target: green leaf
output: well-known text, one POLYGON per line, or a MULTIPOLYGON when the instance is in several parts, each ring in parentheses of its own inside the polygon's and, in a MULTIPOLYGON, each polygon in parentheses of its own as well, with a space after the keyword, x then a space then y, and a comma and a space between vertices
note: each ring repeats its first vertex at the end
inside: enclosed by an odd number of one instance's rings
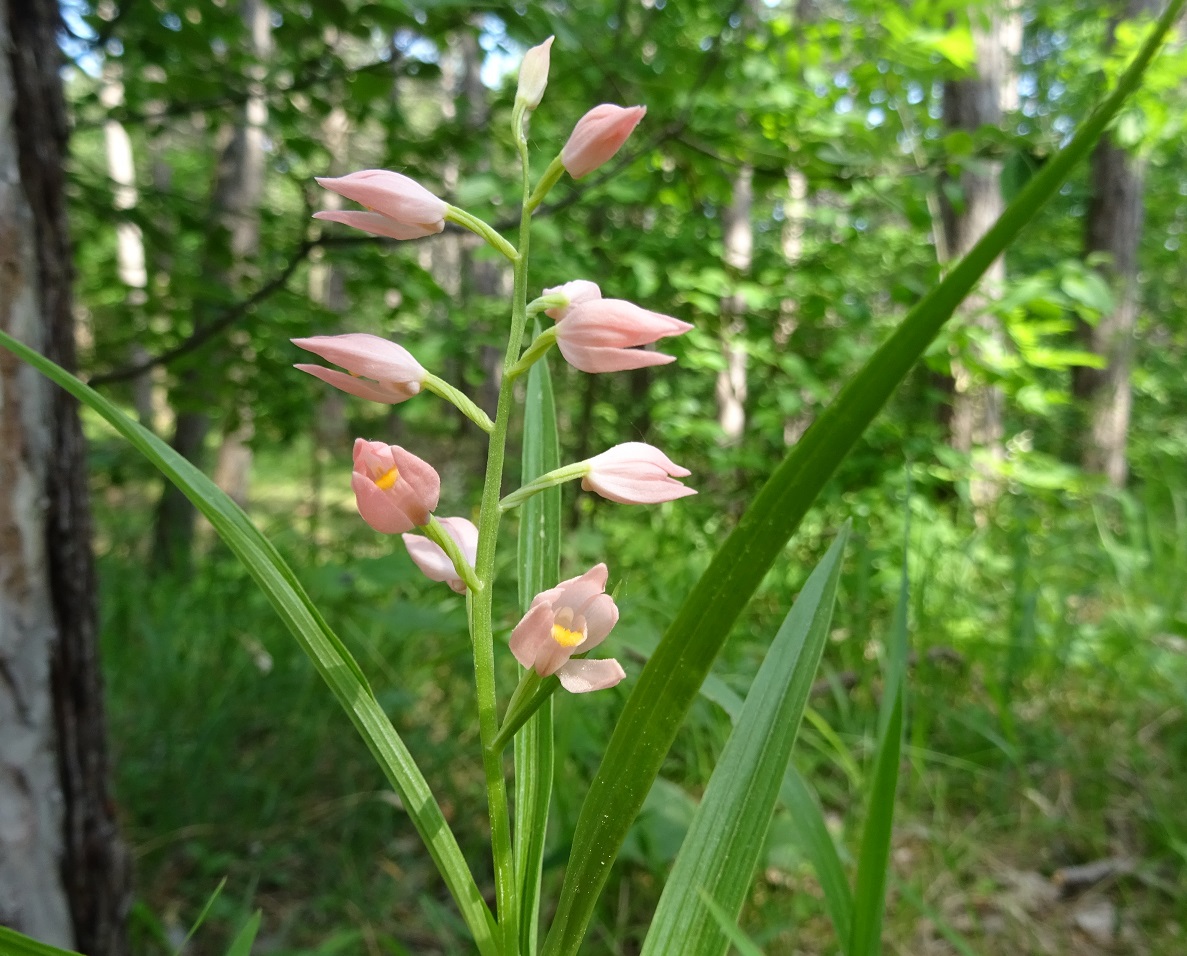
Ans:
POLYGON ((654 780, 697 692, 739 614, 833 472, 987 268, 1056 192, 1078 162, 1083 159, 1127 97, 1131 94, 1185 0, 1172 0, 1146 44, 1104 103, 1085 121, 1070 142, 1038 171, 985 236, 914 309, 821 415, 766 482, 686 600, 632 689, 583 804, 575 828, 572 851, 554 918, 543 951, 549 956, 577 953, 618 849, 654 780))
POLYGON ((666 884, 643 946, 642 956, 718 956, 728 948, 728 940, 700 895, 703 891, 735 923, 749 889, 815 675, 826 644, 849 526, 845 526, 804 586, 766 654, 700 803, 666 884))
MULTIPOLYGON (((905 679, 908 655, 908 635, 909 579, 908 570, 909 512, 904 527, 904 547, 899 596, 887 644, 883 697, 879 717, 879 741, 874 760, 874 772, 867 796, 866 818, 860 849, 853 901, 853 925, 845 956, 878 956, 881 952, 881 935, 900 759, 905 696, 905 679)), ((910 501, 910 483, 908 479, 907 500, 910 501)))
MULTIPOLYGON (((520 951, 527 956, 536 953, 538 945, 541 877, 554 770, 553 700, 549 698, 514 738, 516 827, 514 833, 514 856, 519 892, 520 951)), ((561 488, 553 487, 529 499, 521 506, 518 542, 520 606, 526 611, 535 595, 559 582, 560 573, 561 488)), ((554 398, 546 359, 535 363, 528 373, 524 423, 521 484, 559 467, 559 444, 554 398)), ((539 335, 541 323, 537 322, 534 335, 539 335)))
POLYGON ((262 911, 257 909, 236 935, 227 952, 227 956, 249 956, 261 923, 262 911))
POLYGON ((199 470, 149 431, 127 417, 114 404, 63 369, 1 330, 0 343, 102 416, 109 423, 186 495, 207 519, 248 570, 342 706, 397 793, 450 890, 482 955, 495 956, 494 920, 476 884, 454 836, 415 761, 376 700, 357 663, 329 627, 275 547, 257 529, 240 507, 199 470))
POLYGON ((4 956, 82 956, 75 951, 62 949, 38 941, 30 937, 4 926, 0 924, 0 953, 4 956))
POLYGON ((800 846, 814 869, 824 897, 825 906, 833 925, 836 938, 840 941, 848 940, 852 932, 853 914, 853 897, 833 837, 829 831, 815 793, 796 768, 792 765, 785 774, 780 789, 780 800, 790 814, 800 846))

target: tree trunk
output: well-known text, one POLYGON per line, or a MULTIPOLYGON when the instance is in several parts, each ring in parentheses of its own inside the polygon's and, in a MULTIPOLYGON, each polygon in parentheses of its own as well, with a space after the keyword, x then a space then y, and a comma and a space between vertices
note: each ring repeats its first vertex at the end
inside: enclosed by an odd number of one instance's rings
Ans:
MULTIPOLYGON (((973 10, 972 32, 977 56, 976 76, 944 83, 943 111, 945 125, 950 129, 974 132, 984 126, 1001 126, 1004 107, 1013 104, 1013 59, 1020 45, 1021 22, 1017 12, 1006 3, 996 11, 973 10)), ((979 512, 1001 495, 998 465, 1003 458, 1003 396, 999 388, 984 381, 969 365, 957 358, 952 361, 952 413, 949 438, 955 450, 978 454, 970 487, 971 500, 979 512)), ((1005 209, 1000 187, 1001 161, 981 155, 963 166, 959 181, 961 200, 958 208, 945 195, 943 203, 944 231, 953 260, 964 256, 989 229, 1005 209)), ((959 314, 976 332, 971 348, 974 365, 981 356, 1005 348, 999 321, 990 312, 990 303, 1000 295, 1005 278, 1005 261, 1000 257, 990 266, 977 290, 964 301, 959 314)))
MULTIPOLYGON (((138 225, 123 218, 119 215, 136 207, 139 197, 136 185, 134 157, 130 137, 122 124, 110 116, 104 124, 104 138, 108 172, 114 187, 114 206, 116 211, 117 269, 119 278, 126 290, 125 301, 130 311, 142 309, 147 301, 147 267, 142 232, 138 225)), ((140 425, 153 429, 153 386, 151 374, 145 371, 132 381, 133 401, 140 425)), ((104 64, 100 101, 109 111, 123 105, 124 91, 117 62, 110 61, 104 64)), ((149 357, 142 345, 133 345, 130 357, 135 364, 149 357)))
MULTIPOLYGON (((1109 260, 1104 269, 1115 291, 1113 312, 1101 316, 1095 327, 1082 322, 1078 332, 1088 348, 1105 361, 1104 369, 1076 368, 1073 385, 1076 395, 1085 402, 1090 419, 1090 435, 1081 459, 1086 470, 1104 475, 1114 487, 1124 487, 1128 476, 1127 439, 1132 399, 1130 381, 1134 350, 1134 333, 1140 302, 1138 275, 1138 253, 1144 217, 1144 162, 1139 156, 1130 154, 1106 131, 1097 144, 1091 160, 1091 197, 1086 224, 1085 253, 1105 253, 1109 260)), ((1150 0, 1128 0, 1124 16, 1131 18, 1155 12, 1157 5, 1150 0)), ((1116 20, 1110 30, 1110 46, 1116 29, 1116 20)))
MULTIPOLYGON (((740 440, 745 427, 745 403, 747 396, 747 370, 745 302, 740 293, 735 290, 721 300, 721 329, 724 366, 717 376, 716 391, 719 424, 725 443, 732 444, 740 440)), ((724 259, 731 276, 738 279, 750 270, 753 245, 753 227, 751 216, 753 201, 753 168, 745 163, 738 171, 733 183, 731 201, 723 217, 724 259)))
MULTIPOLYGON (((207 242, 211 263, 223 258, 216 254, 220 245, 226 242, 231 261, 240 264, 249 261, 259 246, 259 205, 262 194, 264 171, 264 141, 267 110, 258 75, 251 76, 252 95, 247 99, 242 120, 231 132, 218 162, 212 201, 213 228, 207 242)), ((175 392, 177 415, 172 447, 198 467, 204 466, 206 439, 211 427, 211 416, 217 404, 210 379, 209 356, 203 364, 193 364, 181 373, 175 392)), ((168 567, 184 567, 192 552, 196 510, 172 483, 165 483, 157 508, 154 531, 154 563, 168 567)), ((235 498, 246 498, 246 471, 251 458, 245 442, 252 432, 251 409, 240 409, 230 448, 219 454, 224 466, 221 485, 235 498)), ((264 58, 270 45, 270 9, 259 0, 242 0, 241 7, 255 57, 264 58)), ((240 267, 230 271, 213 266, 204 270, 214 282, 233 287, 242 274, 240 267)), ((201 305, 195 308, 195 323, 206 321, 201 305)))
MULTIPOLYGON (((6 352, 0 351, 0 652, 0 866, 0 923, 56 945, 82 949, 91 956, 118 956, 127 952, 126 919, 130 897, 128 857, 118 836, 109 791, 101 674, 99 665, 84 444, 74 401, 6 352)), ((0 0, 0 185, 0 326, 69 368, 74 364, 70 250, 67 236, 62 170, 66 129, 59 74, 58 5, 50 0, 0 0)))

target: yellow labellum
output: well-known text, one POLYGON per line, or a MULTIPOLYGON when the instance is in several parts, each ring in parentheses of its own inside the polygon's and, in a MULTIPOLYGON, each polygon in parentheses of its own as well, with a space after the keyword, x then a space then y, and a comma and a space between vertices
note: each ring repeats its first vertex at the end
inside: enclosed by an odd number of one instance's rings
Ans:
POLYGON ((390 489, 400 477, 399 472, 397 467, 393 465, 389 470, 375 480, 376 486, 381 490, 385 491, 390 489))
POLYGON ((585 635, 580 631, 572 630, 558 623, 554 623, 551 629, 551 635, 554 641, 565 648, 575 647, 581 643, 585 639, 585 635))

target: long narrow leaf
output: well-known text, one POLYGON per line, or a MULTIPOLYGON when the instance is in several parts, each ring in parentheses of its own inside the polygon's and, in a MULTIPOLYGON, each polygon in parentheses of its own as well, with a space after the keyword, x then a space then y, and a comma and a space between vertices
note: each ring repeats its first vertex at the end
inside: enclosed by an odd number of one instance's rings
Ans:
POLYGON ((330 629, 280 554, 252 523, 243 510, 201 472, 161 440, 122 413, 113 403, 49 360, 1 331, 0 343, 98 413, 173 482, 205 516, 251 574, 341 704, 398 794, 449 888, 483 956, 495 956, 494 921, 451 830, 416 763, 375 698, 352 655, 330 629))
POLYGON ((878 749, 863 831, 854 896, 852 932, 845 956, 877 956, 881 951, 881 931, 885 902, 885 895, 902 734, 903 692, 901 686, 895 695, 884 737, 878 749))
POLYGON ((256 910, 235 936, 225 956, 250 956, 252 948, 260 927, 262 916, 262 910, 256 910))
MULTIPOLYGON (((520 952, 526 956, 534 956, 538 946, 541 877, 554 768, 553 702, 550 697, 515 736, 515 808, 514 855, 519 891, 520 952)), ((520 605, 526 611, 535 595, 556 584, 559 579, 561 500, 559 486, 528 499, 521 508, 518 541, 520 605)), ((539 361, 530 369, 527 380, 521 479, 524 483, 559 466, 559 445, 553 393, 547 362, 539 361)))
POLYGON ((687 599, 633 688, 584 801, 575 830, 570 862, 544 950, 546 955, 576 954, 615 858, 703 681, 737 617, 833 472, 977 281, 1083 159, 1139 81, 1185 1, 1172 1, 1113 93, 1082 125, 1070 142, 1036 174, 995 224, 945 279, 908 314, 899 327, 841 392, 773 473, 720 549, 687 599))
POLYGON ((702 892, 735 922, 746 899, 810 691, 826 644, 845 545, 850 530, 847 524, 803 587, 766 654, 696 812, 663 891, 642 950, 642 956, 723 956, 730 942, 702 898, 702 892))
POLYGON ((75 951, 63 949, 44 943, 4 926, 0 924, 0 956, 82 956, 75 951))
POLYGON ((878 743, 874 761, 874 771, 867 795, 866 815, 859 855, 853 903, 853 924, 845 956, 877 956, 881 951, 881 936, 900 760, 906 691, 905 683, 908 649, 909 570, 908 563, 910 488, 908 484, 908 513, 904 528, 904 548, 898 600, 888 639, 878 743))

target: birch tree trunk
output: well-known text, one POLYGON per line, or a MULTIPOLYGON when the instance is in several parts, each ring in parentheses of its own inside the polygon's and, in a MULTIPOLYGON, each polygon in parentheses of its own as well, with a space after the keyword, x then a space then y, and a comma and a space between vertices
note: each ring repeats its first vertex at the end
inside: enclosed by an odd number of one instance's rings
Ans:
MULTIPOLYGON (((1090 424, 1089 436, 1081 457, 1085 470, 1104 475, 1114 487, 1124 487, 1128 476, 1127 440, 1132 400, 1130 378, 1134 353, 1134 333, 1140 305, 1140 289, 1138 279, 1138 254, 1144 219, 1144 160, 1118 144, 1111 132, 1104 133, 1094 150, 1091 162, 1091 197, 1086 224, 1085 253, 1106 253, 1109 262, 1104 269, 1114 289, 1114 309, 1101 317, 1095 327, 1081 322, 1078 332, 1089 349, 1105 361, 1104 369, 1076 368, 1074 382, 1076 395, 1086 403, 1090 424)), ((1123 11, 1126 18, 1153 14, 1159 6, 1151 0, 1128 0, 1123 11)), ((1110 28, 1110 46, 1117 26, 1115 18, 1110 28)))
MULTIPOLYGON (((117 834, 108 787, 106 732, 98 654, 85 448, 74 402, 4 350, 0 353, 0 728, 0 923, 55 945, 80 948, 92 956, 120 956, 127 952, 126 921, 130 895, 128 859, 117 834)), ((0 0, 0 303, 0 327, 69 368, 74 364, 70 250, 67 236, 62 167, 67 132, 59 78, 58 5, 52 0, 0 0)))
MULTIPOLYGON (((736 443, 742 436, 746 423, 745 404, 747 396, 747 370, 745 302, 741 294, 735 290, 720 301, 724 366, 717 376, 716 387, 719 426, 726 444, 736 443)), ((749 272, 753 246, 753 226, 751 216, 753 201, 753 167, 743 163, 733 182, 731 202, 724 213, 724 259, 731 276, 737 279, 749 272)))
MULTIPOLYGON (((983 126, 1001 126, 1004 108, 1012 108, 1015 96, 1013 63, 1021 42, 1021 19, 1016 9, 1009 2, 996 8, 976 8, 971 13, 973 37, 977 56, 976 76, 944 83, 943 108, 945 126, 951 129, 974 132, 983 126)), ((965 362, 955 358, 952 363, 953 404, 950 425, 950 442, 957 451, 978 453, 970 489, 971 500, 979 512, 1001 494, 997 471, 1004 454, 1003 396, 1000 390, 977 375, 965 362)), ((1001 161, 983 156, 965 164, 959 179, 961 201, 958 208, 945 195, 942 204, 945 234, 953 260, 963 257, 988 230, 1005 209, 1000 187, 1001 161)), ((1004 259, 999 256, 989 268, 976 291, 966 299, 958 314, 976 331, 972 358, 1005 348, 999 321, 990 313, 991 302, 999 296, 1006 276, 1004 259)))

